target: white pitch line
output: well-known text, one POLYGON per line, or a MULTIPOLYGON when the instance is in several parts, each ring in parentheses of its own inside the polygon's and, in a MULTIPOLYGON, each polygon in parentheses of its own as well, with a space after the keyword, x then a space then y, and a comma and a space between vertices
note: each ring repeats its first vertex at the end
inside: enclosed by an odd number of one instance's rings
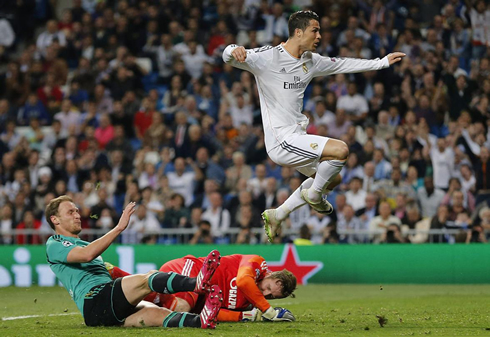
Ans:
POLYGON ((6 317, 2 317, 2 321, 7 321, 14 320, 31 318, 44 317, 63 316, 74 315, 78 315, 78 313, 65 313, 61 314, 57 314, 41 315, 28 315, 22 316, 6 317))

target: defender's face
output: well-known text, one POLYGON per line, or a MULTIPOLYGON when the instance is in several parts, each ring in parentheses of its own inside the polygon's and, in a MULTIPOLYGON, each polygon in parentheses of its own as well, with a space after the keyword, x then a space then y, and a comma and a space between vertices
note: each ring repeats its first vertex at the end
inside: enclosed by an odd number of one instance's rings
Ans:
POLYGON ((310 24, 301 35, 301 44, 305 51, 313 51, 317 48, 321 41, 320 26, 318 21, 314 19, 310 20, 310 24))
POLYGON ((58 216, 51 216, 56 218, 54 222, 55 224, 59 224, 61 228, 73 234, 77 234, 81 232, 81 217, 78 209, 74 203, 68 201, 64 201, 59 205, 58 212, 58 216))

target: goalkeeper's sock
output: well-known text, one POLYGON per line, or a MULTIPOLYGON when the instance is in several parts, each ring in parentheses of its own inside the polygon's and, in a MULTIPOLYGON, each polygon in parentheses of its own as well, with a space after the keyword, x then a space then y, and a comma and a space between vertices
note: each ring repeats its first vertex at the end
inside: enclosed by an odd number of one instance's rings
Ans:
POLYGON ((194 291, 196 284, 196 279, 185 276, 172 272, 167 273, 165 272, 156 272, 149 277, 148 284, 151 290, 155 292, 166 294, 171 294, 179 292, 194 291))
POLYGON ((181 328, 184 327, 188 327, 201 328, 201 323, 200 316, 196 314, 186 313, 175 312, 171 312, 163 321, 163 327, 177 327, 181 328))

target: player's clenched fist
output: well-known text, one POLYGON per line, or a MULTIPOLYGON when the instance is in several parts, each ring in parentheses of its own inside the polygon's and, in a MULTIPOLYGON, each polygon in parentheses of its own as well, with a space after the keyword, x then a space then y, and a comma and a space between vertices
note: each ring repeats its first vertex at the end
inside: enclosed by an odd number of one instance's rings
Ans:
POLYGON ((237 61, 241 63, 245 62, 247 55, 246 49, 242 46, 237 46, 231 53, 231 54, 235 59, 237 61))

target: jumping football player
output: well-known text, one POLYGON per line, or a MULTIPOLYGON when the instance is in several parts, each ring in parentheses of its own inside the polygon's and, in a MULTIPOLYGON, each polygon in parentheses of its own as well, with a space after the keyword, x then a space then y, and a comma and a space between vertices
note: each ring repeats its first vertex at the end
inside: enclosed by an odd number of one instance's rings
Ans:
POLYGON ((276 209, 265 210, 262 214, 268 239, 272 242, 283 222, 292 211, 307 203, 316 211, 329 214, 333 211, 331 204, 322 197, 327 194, 342 181, 339 174, 347 159, 349 152, 348 146, 342 141, 305 133, 309 119, 302 114, 304 93, 307 86, 314 77, 345 73, 353 73, 384 69, 401 60, 406 54, 398 52, 391 53, 382 59, 371 60, 325 57, 313 52, 321 41, 319 16, 311 11, 298 11, 291 15, 288 22, 289 38, 285 43, 274 47, 268 46, 249 50, 233 44, 226 47, 223 53, 223 61, 235 67, 251 72, 255 76, 259 94, 266 149, 270 158, 279 165, 292 167, 308 177, 296 191, 280 206, 276 209))

